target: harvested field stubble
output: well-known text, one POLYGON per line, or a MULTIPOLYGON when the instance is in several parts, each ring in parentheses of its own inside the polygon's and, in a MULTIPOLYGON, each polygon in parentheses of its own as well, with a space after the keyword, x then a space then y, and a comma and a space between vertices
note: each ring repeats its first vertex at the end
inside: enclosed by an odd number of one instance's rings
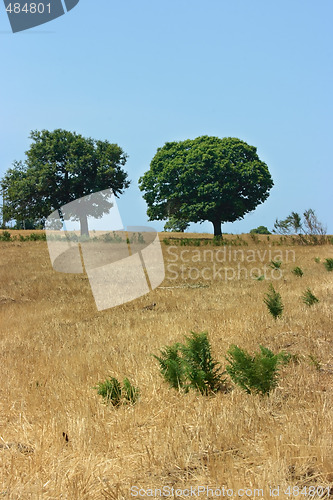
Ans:
POLYGON ((131 487, 183 489, 203 485, 234 490, 234 498, 239 488, 263 488, 264 498, 269 498, 269 487, 280 486, 279 498, 291 498, 283 491, 289 486, 333 486, 333 397, 333 339, 332 335, 333 305, 333 277, 321 263, 333 256, 333 245, 301 246, 281 245, 278 237, 260 237, 258 244, 246 235, 241 235, 247 245, 227 247, 245 252, 237 254, 235 260, 223 260, 223 253, 203 254, 208 246, 163 245, 167 276, 161 286, 148 295, 112 309, 97 312, 86 275, 58 273, 52 270, 45 241, 0 242, 0 347, 0 494, 5 498, 131 499, 131 487), (267 397, 249 395, 236 388, 209 398, 192 391, 185 395, 169 389, 160 376, 157 362, 150 354, 158 354, 161 347, 181 340, 192 331, 207 331, 215 358, 225 366, 225 354, 231 344, 236 344, 250 352, 256 352, 260 343, 275 352, 285 350, 293 354, 292 361, 281 369, 278 387, 267 397), (103 404, 94 387, 110 375, 122 380, 127 376, 140 390, 141 398, 135 406, 127 405, 116 408, 103 404), (282 317, 274 321, 263 301, 271 281, 281 295, 285 306, 282 317), (302 301, 301 296, 308 286, 320 300, 309 309, 302 301), (281 275, 269 267, 271 259, 282 261, 281 275), (305 272, 301 280, 291 272, 298 265, 305 272), (263 265, 269 270, 261 282, 254 276, 263 274, 263 265), (213 274, 213 265, 220 271, 213 274), (257 256, 251 262, 248 255, 257 256))

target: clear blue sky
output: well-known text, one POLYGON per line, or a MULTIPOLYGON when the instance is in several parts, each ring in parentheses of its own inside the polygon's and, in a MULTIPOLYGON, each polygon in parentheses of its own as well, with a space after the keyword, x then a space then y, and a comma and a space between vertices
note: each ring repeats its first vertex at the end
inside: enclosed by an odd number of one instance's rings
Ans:
MULTIPOLYGON (((0 5, 0 39, 1 61, 0 106, 1 125, 0 176, 16 160, 24 159, 24 152, 29 148, 29 130, 64 128, 84 135, 117 143, 130 155, 125 167, 133 184, 117 203, 125 225, 147 225, 146 206, 137 185, 138 179, 148 168, 157 148, 163 146, 166 141, 181 140, 207 134, 222 137, 237 137, 257 147, 260 158, 267 163, 275 184, 267 201, 241 221, 222 226, 225 232, 242 233, 262 224, 272 228, 276 217, 283 218, 293 211, 301 212, 310 207, 316 210, 319 219, 327 224, 329 233, 333 235, 333 165, 331 152, 333 125, 333 5, 332 0, 204 0, 82 0, 68 14, 33 30, 12 34, 3 1, 0 5)), ((191 230, 212 232, 211 223, 191 225, 191 230)), ((151 226, 161 231, 165 222, 152 222, 151 226)))

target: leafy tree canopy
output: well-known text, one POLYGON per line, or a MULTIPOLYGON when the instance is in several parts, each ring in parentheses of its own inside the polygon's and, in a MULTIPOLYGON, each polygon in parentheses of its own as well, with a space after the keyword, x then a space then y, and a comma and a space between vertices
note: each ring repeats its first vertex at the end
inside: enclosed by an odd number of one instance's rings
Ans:
MULTIPOLYGON (((13 167, 8 170, 1 181, 4 197, 4 215, 7 220, 11 218, 21 221, 28 219, 42 220, 49 216, 51 212, 72 201, 95 192, 112 188, 115 197, 122 193, 129 185, 127 174, 123 169, 126 162, 127 156, 119 146, 106 141, 95 140, 91 138, 86 138, 79 134, 60 129, 51 132, 46 130, 31 132, 30 137, 32 144, 26 154, 26 162, 14 162, 13 167)), ((93 213, 86 213, 85 220, 81 220, 81 232, 87 235, 88 229, 86 216, 92 215, 99 218, 110 209, 110 204, 101 202, 89 208, 93 213)))
POLYGON ((186 221, 177 219, 175 217, 171 216, 164 226, 164 231, 177 232, 183 232, 188 228, 190 224, 186 221))
POLYGON ((245 214, 255 209, 257 205, 265 201, 273 184, 267 165, 259 159, 255 148, 236 138, 222 138, 203 136, 195 139, 176 142, 167 142, 163 147, 158 149, 150 164, 150 168, 139 180, 139 188, 144 192, 143 196, 148 206, 147 214, 151 220, 164 220, 173 216, 178 219, 193 222, 202 222, 207 220, 213 223, 215 236, 221 236, 221 223, 234 221, 243 218, 245 214))

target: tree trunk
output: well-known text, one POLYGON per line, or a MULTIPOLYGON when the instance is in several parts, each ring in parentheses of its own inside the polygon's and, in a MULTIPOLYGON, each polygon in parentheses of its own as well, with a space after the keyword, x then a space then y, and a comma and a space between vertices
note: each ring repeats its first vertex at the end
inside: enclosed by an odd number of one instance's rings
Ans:
POLYGON ((82 215, 80 218, 80 228, 81 236, 87 236, 89 239, 89 235, 88 224, 87 215, 82 215))
POLYGON ((222 238, 221 223, 221 221, 219 220, 215 220, 210 222, 214 223, 213 224, 214 228, 214 237, 222 238))

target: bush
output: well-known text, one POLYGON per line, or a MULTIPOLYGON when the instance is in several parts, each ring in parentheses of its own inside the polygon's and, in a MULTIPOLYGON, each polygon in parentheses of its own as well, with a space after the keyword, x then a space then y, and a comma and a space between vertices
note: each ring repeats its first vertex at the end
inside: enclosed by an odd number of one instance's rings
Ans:
POLYGON ((333 258, 327 258, 324 263, 325 267, 327 270, 328 271, 333 271, 333 258))
POLYGON ((297 266, 298 267, 295 267, 292 271, 294 275, 295 273, 295 276, 300 277, 302 277, 304 274, 301 268, 297 266))
POLYGON ((153 355, 158 361, 160 365, 160 372, 164 378, 172 388, 179 389, 183 388, 186 379, 185 372, 184 362, 179 353, 181 343, 176 343, 172 345, 164 347, 160 351, 161 355, 159 356, 153 355))
POLYGON ((153 356, 159 361, 161 373, 170 386, 176 389, 183 389, 186 393, 191 388, 196 390, 205 395, 218 391, 223 382, 220 364, 213 359, 211 351, 211 347, 206 332, 199 333, 191 332, 192 337, 185 337, 185 344, 178 343, 165 347, 161 351, 161 356, 153 356))
POLYGON ((229 349, 227 353, 229 357, 225 357, 229 363, 226 370, 233 381, 249 394, 253 393, 258 393, 262 395, 268 394, 277 385, 278 369, 278 365, 289 361, 290 356, 284 352, 274 355, 272 351, 260 345, 260 352, 252 356, 244 350, 233 344, 229 349))
POLYGON ((250 230, 250 234, 259 234, 270 235, 271 233, 266 226, 260 226, 254 229, 250 230))
POLYGON ((111 377, 103 382, 100 382, 95 389, 97 389, 98 395, 102 396, 106 403, 110 403, 114 406, 118 406, 122 403, 130 403, 134 404, 137 400, 139 396, 139 390, 133 386, 126 377, 123 381, 123 388, 119 381, 115 377, 111 377))
POLYGON ((3 241, 11 241, 11 236, 10 232, 5 230, 6 231, 2 231, 2 235, 0 235, 0 240, 3 241))
POLYGON ((276 319, 280 316, 281 316, 283 311, 284 307, 282 303, 281 295, 277 292, 275 290, 272 284, 270 284, 270 292, 267 293, 264 302, 268 308, 272 316, 276 319))
POLYGON ((302 298, 303 302, 308 306, 312 306, 314 304, 319 302, 319 299, 316 297, 314 295, 311 291, 310 288, 307 288, 307 289, 303 295, 302 298))
POLYGON ((220 370, 220 364, 213 359, 211 351, 211 347, 206 332, 199 333, 191 332, 193 337, 186 337, 186 344, 179 347, 185 361, 185 372, 187 377, 190 382, 190 386, 203 394, 208 394, 208 392, 215 392, 219 389, 222 382, 220 370))

